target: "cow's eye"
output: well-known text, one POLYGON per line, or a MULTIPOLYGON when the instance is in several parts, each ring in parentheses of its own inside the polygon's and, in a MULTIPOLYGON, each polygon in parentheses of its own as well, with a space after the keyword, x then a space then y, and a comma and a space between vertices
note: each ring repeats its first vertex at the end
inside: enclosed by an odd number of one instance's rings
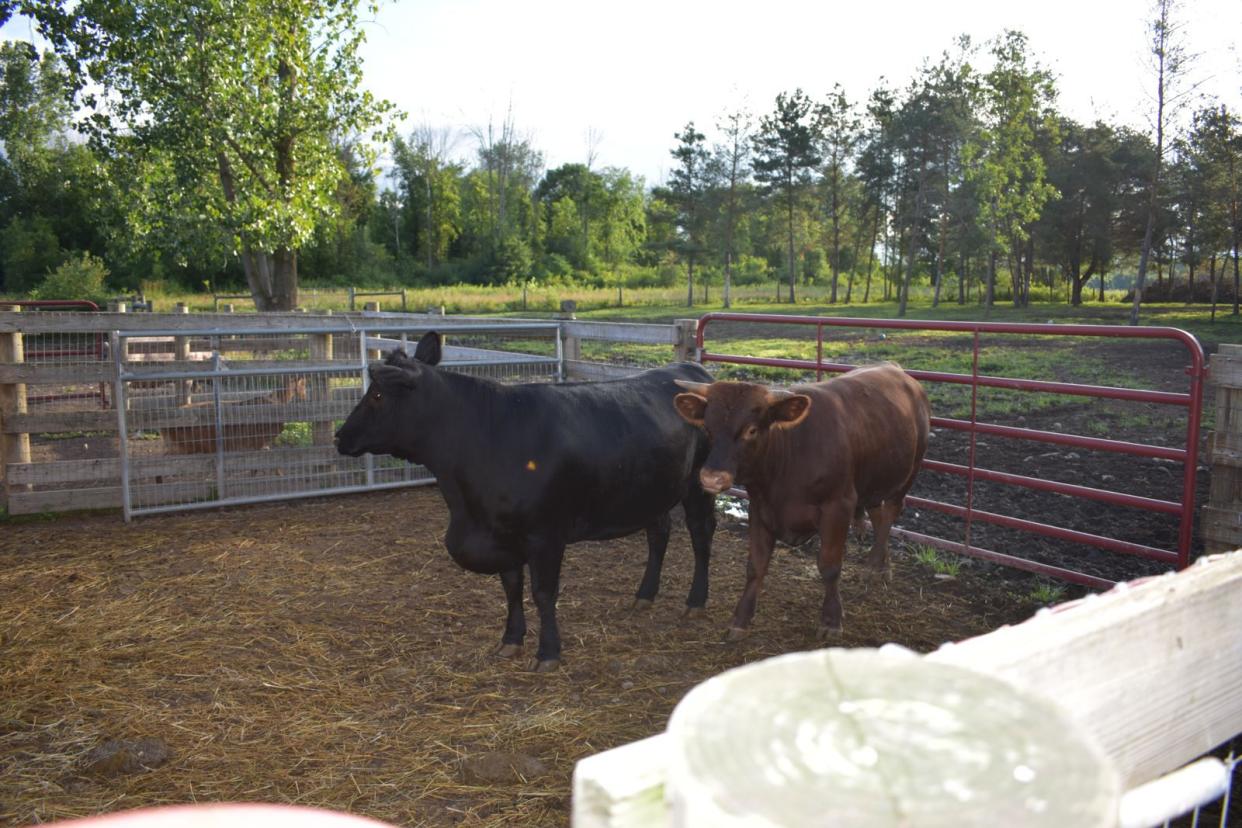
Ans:
POLYGON ((758 434, 759 430, 756 425, 751 424, 746 427, 743 432, 743 439, 752 439, 758 434))

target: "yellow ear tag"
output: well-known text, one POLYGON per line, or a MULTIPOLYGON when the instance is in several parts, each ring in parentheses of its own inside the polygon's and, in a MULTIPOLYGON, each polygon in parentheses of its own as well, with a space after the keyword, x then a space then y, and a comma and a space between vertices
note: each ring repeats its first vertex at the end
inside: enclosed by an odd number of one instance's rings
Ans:
POLYGON ((532 471, 532 472, 536 470, 537 466, 536 462, 533 459, 528 461, 525 467, 527 471, 532 471))

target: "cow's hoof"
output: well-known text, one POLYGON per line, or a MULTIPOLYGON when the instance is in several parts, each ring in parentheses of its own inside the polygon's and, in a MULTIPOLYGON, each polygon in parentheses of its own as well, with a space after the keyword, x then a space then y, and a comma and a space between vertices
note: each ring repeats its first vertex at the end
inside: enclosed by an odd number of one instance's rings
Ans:
POLYGON ((829 640, 838 636, 842 633, 842 626, 839 624, 834 626, 821 624, 817 629, 816 634, 816 640, 821 642, 829 640))
POLYGON ((561 666, 561 660, 559 659, 546 659, 536 661, 532 671, 538 673, 547 673, 559 670, 561 666))
POLYGON ((687 607, 681 617, 686 620, 699 620, 707 617, 706 609, 703 607, 687 607))
POLYGON ((638 612, 649 610, 653 607, 653 599, 636 598, 632 606, 632 610, 638 612))
POLYGON ((866 578, 873 582, 884 583, 891 583, 892 575, 891 567, 886 564, 879 566, 868 564, 864 567, 863 571, 866 578))
POLYGON ((494 653, 499 658, 509 659, 517 657, 521 653, 523 648, 521 644, 501 643, 494 653))
POLYGON ((728 643, 733 643, 738 642, 744 639, 748 636, 749 632, 748 628, 731 627, 727 630, 724 641, 728 643))

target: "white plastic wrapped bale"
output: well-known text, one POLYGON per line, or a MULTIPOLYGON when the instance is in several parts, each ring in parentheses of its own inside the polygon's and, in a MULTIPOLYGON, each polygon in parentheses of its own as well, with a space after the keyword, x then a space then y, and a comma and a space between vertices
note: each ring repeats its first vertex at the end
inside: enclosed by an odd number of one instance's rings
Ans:
POLYGON ((674 826, 859 826, 943 826, 980 825, 1080 827, 1116 825, 1120 779, 1098 746, 1053 703, 1023 692, 1002 681, 962 668, 871 650, 831 649, 783 656, 728 671, 694 688, 676 708, 668 726, 666 793, 674 826))
POLYGON ((662 734, 585 758, 576 764, 573 776, 573 805, 572 824, 577 828, 645 828, 649 826, 666 824, 666 810, 664 802, 664 786, 667 770, 667 740, 662 734))

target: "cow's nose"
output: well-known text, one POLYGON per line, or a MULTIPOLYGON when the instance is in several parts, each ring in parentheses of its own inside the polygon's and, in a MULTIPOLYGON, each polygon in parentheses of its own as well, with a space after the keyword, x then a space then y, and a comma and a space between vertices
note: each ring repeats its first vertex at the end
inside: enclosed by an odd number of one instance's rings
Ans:
POLYGON ((733 478, 732 474, 726 471, 716 470, 711 470, 704 468, 700 470, 700 481, 703 488, 710 493, 717 494, 731 488, 733 482, 733 478))

